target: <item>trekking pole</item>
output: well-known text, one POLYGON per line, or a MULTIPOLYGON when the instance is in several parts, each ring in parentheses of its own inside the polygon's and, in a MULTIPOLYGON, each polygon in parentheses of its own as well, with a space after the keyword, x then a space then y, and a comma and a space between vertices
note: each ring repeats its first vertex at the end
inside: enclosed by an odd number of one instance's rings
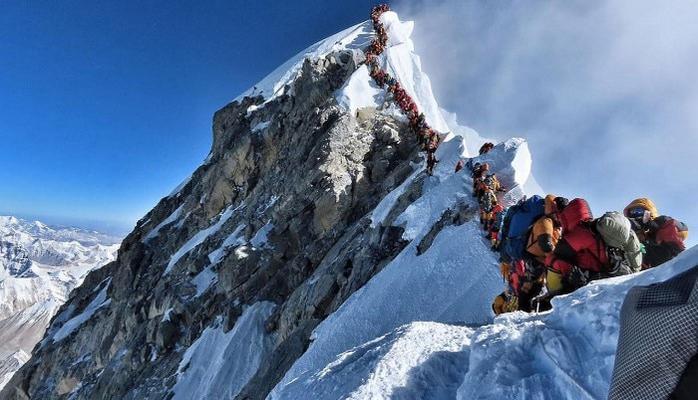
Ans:
POLYGON ((543 285, 540 294, 533 299, 536 301, 536 313, 537 315, 540 311, 540 302, 543 297, 547 296, 548 292, 547 289, 546 278, 547 277, 543 276, 543 285))

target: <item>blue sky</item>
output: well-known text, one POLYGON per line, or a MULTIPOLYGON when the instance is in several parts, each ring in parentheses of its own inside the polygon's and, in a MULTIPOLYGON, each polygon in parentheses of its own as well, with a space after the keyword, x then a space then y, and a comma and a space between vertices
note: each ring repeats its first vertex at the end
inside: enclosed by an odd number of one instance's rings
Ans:
POLYGON ((0 6, 0 141, 4 150, 0 159, 0 212, 29 217, 39 217, 50 222, 127 229, 196 168, 207 155, 211 141, 211 120, 213 113, 301 49, 348 26, 367 19, 373 1, 332 2, 305 0, 293 4, 275 1, 122 2, 110 1, 4 1, 0 6))
MULTIPOLYGON (((318 40, 367 18, 373 2, 279 1, 136 2, 16 1, 4 1, 0 7, 0 142, 4 147, 0 163, 0 212, 40 218, 48 222, 126 229, 198 166, 209 151, 212 114, 292 55, 318 40)), ((662 212, 679 218, 698 227, 698 208, 693 206, 698 187, 694 174, 698 143, 698 83, 694 73, 698 60, 698 6, 684 1, 667 0, 660 7, 648 0, 537 2, 502 2, 447 0, 398 0, 392 4, 403 18, 417 21, 413 38, 440 105, 459 115, 459 122, 500 141, 516 135, 528 138, 534 160, 534 174, 544 189, 557 194, 588 199, 596 212, 621 209, 632 197, 651 196, 662 212)))

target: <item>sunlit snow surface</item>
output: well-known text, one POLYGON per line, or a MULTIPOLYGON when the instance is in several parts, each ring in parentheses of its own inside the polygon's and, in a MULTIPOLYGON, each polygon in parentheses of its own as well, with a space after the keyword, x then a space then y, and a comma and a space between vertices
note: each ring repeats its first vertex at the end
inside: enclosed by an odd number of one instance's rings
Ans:
MULTIPOLYGON (((412 241, 397 257, 315 329, 311 345, 304 355, 298 360, 271 394, 271 399, 292 399, 307 391, 312 391, 318 383, 318 374, 337 359, 338 355, 416 321, 429 321, 454 324, 484 324, 491 320, 491 300, 502 288, 502 280, 497 267, 497 255, 490 250, 475 216, 478 206, 472 194, 472 179, 467 171, 453 173, 453 166, 462 153, 464 145, 462 137, 454 136, 440 146, 440 158, 445 161, 438 166, 434 176, 425 181, 422 196, 409 206, 394 223, 405 228, 403 238, 412 241), (424 254, 417 256, 416 246, 448 208, 453 208, 459 203, 470 205, 472 220, 460 226, 447 226, 436 237, 430 248, 424 254)), ((527 159, 528 149, 524 140, 512 139, 495 147, 486 158, 507 188, 517 185, 516 181, 525 178, 518 175, 513 165, 531 171, 520 162, 527 159)), ((390 206, 380 203, 373 215, 385 215, 381 208, 390 206)), ((458 385, 450 382, 447 390, 455 391, 458 385)), ((322 398, 324 390, 321 386, 314 394, 322 398)), ((381 224, 382 220, 374 218, 374 224, 381 224)), ((389 197, 384 202, 392 202, 389 197)))
POLYGON ((213 326, 206 328, 199 338, 187 349, 177 371, 177 382, 173 388, 173 400, 208 399, 232 399, 238 394, 260 366, 273 347, 273 337, 265 333, 264 322, 273 312, 275 305, 269 302, 259 302, 247 308, 237 321, 233 329, 225 334, 220 320, 213 326))
MULTIPOLYGON (((389 313, 381 306, 362 315, 352 315, 353 326, 346 325, 347 315, 326 322, 316 333, 316 341, 270 396, 274 399, 312 398, 317 399, 353 398, 392 399, 506 399, 515 398, 538 399, 605 399, 609 388, 619 330, 619 313, 625 295, 631 287, 663 281, 698 264, 698 247, 693 247, 674 260, 655 269, 633 275, 594 282, 572 294, 554 299, 552 311, 536 315, 519 312, 498 317, 491 323, 477 327, 433 322, 412 322, 372 339, 341 350, 343 346, 335 344, 327 353, 320 355, 317 343, 326 343, 327 335, 337 334, 347 343, 355 343, 354 339, 338 332, 344 330, 366 331, 375 320, 371 314, 378 313, 385 320, 394 321, 406 313, 401 308, 431 307, 429 299, 453 288, 441 281, 434 281, 431 288, 414 284, 414 275, 409 272, 404 273, 404 287, 412 287, 421 304, 404 297, 409 292, 395 293, 393 285, 381 288, 392 293, 393 310, 389 313)), ((494 294, 471 285, 481 274, 489 274, 484 258, 479 266, 470 270, 472 277, 454 275, 452 279, 461 281, 471 299, 460 304, 462 314, 466 313, 479 298, 494 294)), ((424 319, 441 320, 435 314, 424 319)), ((367 291, 379 289, 366 286, 367 291)))
POLYGON ((356 25, 318 42, 302 51, 290 59, 273 71, 253 87, 244 92, 234 100, 238 101, 246 97, 262 96, 267 102, 285 93, 286 88, 298 75, 305 59, 319 59, 334 51, 344 49, 361 49, 368 46, 372 39, 373 33, 372 24, 368 21, 356 25))
MULTIPOLYGON (((486 139, 457 123, 456 116, 440 110, 411 41, 412 22, 401 22, 395 13, 389 12, 381 16, 389 36, 388 46, 379 59, 382 68, 398 79, 426 115, 428 123, 446 136, 437 153, 438 162, 433 176, 423 180, 422 195, 393 222, 404 229, 403 238, 410 242, 403 251, 314 330, 311 344, 269 395, 270 399, 388 399, 494 399, 511 398, 554 399, 603 399, 608 389, 618 333, 618 313, 625 294, 631 286, 667 279, 698 262, 698 251, 692 249, 665 266, 641 274, 597 282, 574 293, 554 300, 554 311, 536 315, 515 313, 492 319, 491 300, 504 287, 497 265, 497 255, 490 250, 476 217, 477 205, 471 193, 472 181, 467 170, 455 174, 453 168, 458 160, 477 151, 486 139), (470 206, 472 220, 462 225, 444 227, 424 253, 418 256, 416 246, 446 210, 460 204, 470 206)), ((262 325, 273 310, 271 303, 257 303, 247 309, 231 331, 225 334, 220 321, 210 326, 184 354, 173 391, 176 398, 229 398, 238 393, 261 364, 272 345, 262 325)), ((313 45, 292 58, 240 97, 261 95, 267 102, 284 93, 298 74, 305 58, 318 59, 336 50, 365 48, 373 37, 371 22, 364 22, 313 45)), ((544 193, 531 174, 531 155, 524 139, 513 139, 498 144, 490 153, 476 157, 473 161, 488 162, 508 190, 502 201, 509 206, 525 195, 544 193)), ((351 114, 364 107, 374 107, 404 119, 386 100, 385 92, 374 84, 365 67, 360 67, 334 95, 338 103, 351 114)), ((423 174, 423 161, 402 185, 383 198, 370 215, 373 228, 383 225, 399 196, 423 174)), ((246 243, 237 229, 209 256, 212 266, 230 248, 239 257, 246 257, 246 243)), ((226 213, 209 228, 197 234, 173 257, 170 267, 208 236, 227 217, 226 213)), ((216 281, 210 265, 192 280, 199 296, 216 281)), ((254 248, 266 245, 267 227, 261 228, 249 242, 254 248)), ((261 133, 266 127, 263 122, 250 128, 261 133)), ((265 105, 250 106, 249 113, 265 105)))

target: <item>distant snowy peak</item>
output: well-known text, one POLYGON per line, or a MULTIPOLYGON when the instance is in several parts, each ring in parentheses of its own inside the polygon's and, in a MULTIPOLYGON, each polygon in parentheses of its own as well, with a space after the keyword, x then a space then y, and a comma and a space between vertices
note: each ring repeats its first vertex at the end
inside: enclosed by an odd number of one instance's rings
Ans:
POLYGON ((42 336, 49 322, 62 303, 66 301, 71 291, 80 284, 88 272, 115 260, 120 239, 100 233, 74 228, 51 227, 39 221, 28 221, 11 216, 0 216, 0 389, 9 380, 13 373, 26 362, 32 349, 42 336))
POLYGON ((112 259, 115 252, 118 248, 119 238, 101 233, 72 228, 51 227, 39 221, 28 221, 10 216, 0 216, 0 265, 15 275, 23 274, 34 263, 46 266, 73 266, 81 264, 100 264, 112 259))
POLYGON ((12 216, 0 216, 0 237, 11 236, 18 236, 24 238, 28 238, 52 240, 59 242, 77 242, 84 246, 103 245, 111 245, 120 243, 121 238, 111 235, 99 232, 72 227, 56 227, 47 225, 39 221, 29 221, 12 216))

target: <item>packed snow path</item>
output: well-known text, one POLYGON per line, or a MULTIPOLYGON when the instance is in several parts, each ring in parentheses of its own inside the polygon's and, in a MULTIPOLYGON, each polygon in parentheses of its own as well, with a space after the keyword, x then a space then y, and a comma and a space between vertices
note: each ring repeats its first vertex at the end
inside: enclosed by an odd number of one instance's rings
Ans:
POLYGON ((609 389, 619 331, 619 313, 626 293, 631 287, 664 281, 698 264, 698 248, 694 247, 662 266, 636 274, 593 282, 571 294, 553 299, 554 310, 536 315, 519 312, 501 315, 491 324, 475 328, 431 322, 413 322, 336 355, 324 366, 307 370, 277 388, 270 398, 277 399, 307 398, 324 399, 348 398, 353 399, 507 399, 520 398, 543 399, 605 399, 609 389))

